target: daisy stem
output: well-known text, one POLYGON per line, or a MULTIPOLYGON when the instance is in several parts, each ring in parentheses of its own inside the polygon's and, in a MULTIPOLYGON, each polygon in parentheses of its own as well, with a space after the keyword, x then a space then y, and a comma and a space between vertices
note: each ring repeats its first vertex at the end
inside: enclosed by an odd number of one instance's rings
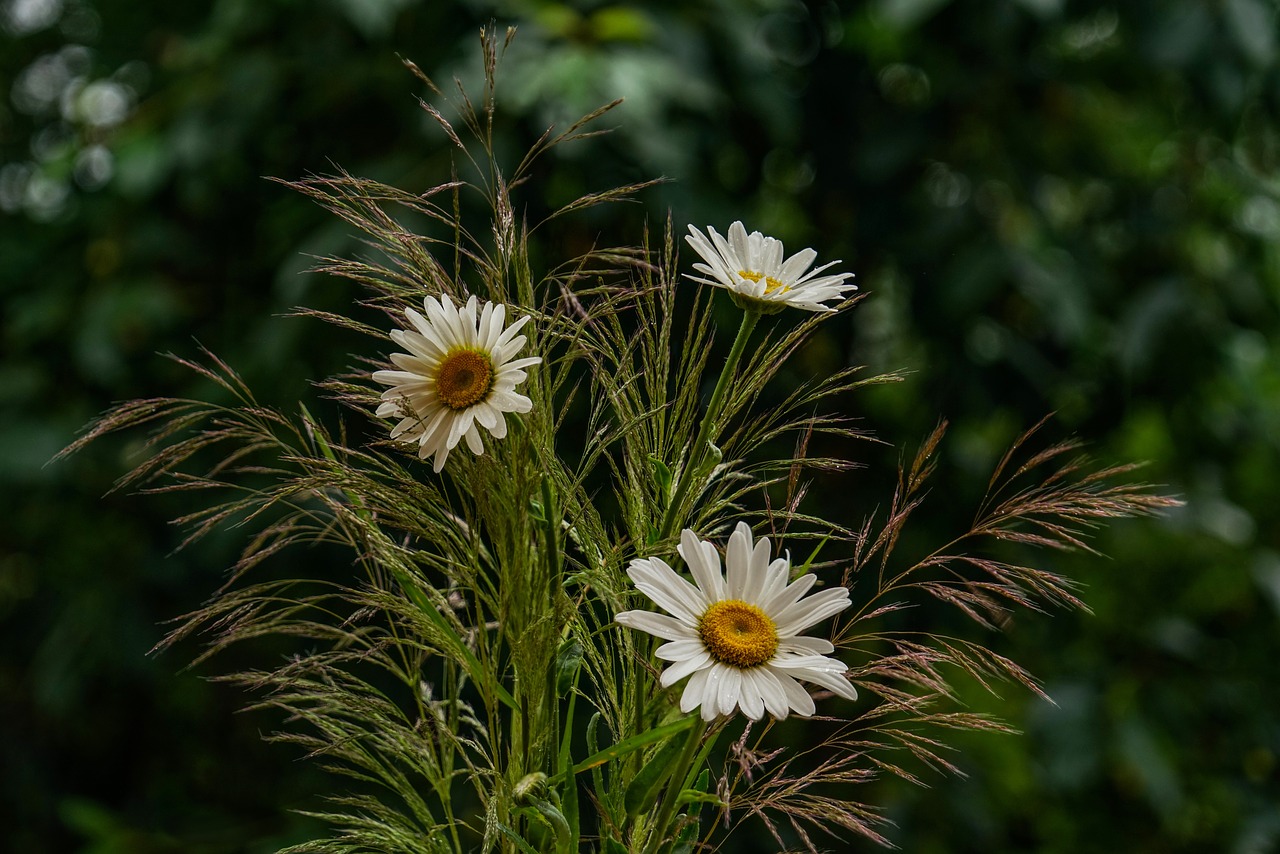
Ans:
POLYGON ((668 829, 675 812, 686 781, 707 729, 707 722, 699 720, 688 732, 686 743, 667 785, 667 789, 657 819, 653 825, 644 854, 655 854, 662 848, 662 844, 667 837, 668 829))
POLYGON ((543 508, 546 526, 546 548, 548 564, 548 570, 554 580, 558 581, 561 562, 559 544, 559 537, 561 525, 559 512, 549 475, 543 475, 541 485, 543 508))
POLYGON ((695 441, 689 454, 688 462, 680 471, 676 489, 665 513, 659 539, 665 539, 672 534, 677 514, 685 499, 694 478, 694 473, 701 467, 708 444, 719 434, 716 429, 723 400, 731 381, 736 374, 738 364, 753 329, 761 315, 758 311, 744 310, 738 332, 712 395, 695 441))

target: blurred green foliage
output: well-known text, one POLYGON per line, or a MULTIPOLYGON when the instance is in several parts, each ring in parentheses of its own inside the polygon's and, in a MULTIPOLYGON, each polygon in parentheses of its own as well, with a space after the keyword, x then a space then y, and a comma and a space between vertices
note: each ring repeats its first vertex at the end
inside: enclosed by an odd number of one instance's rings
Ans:
POLYGON ((871 297, 801 352, 797 371, 827 371, 849 362, 913 372, 906 384, 877 388, 851 403, 870 429, 904 447, 856 451, 870 467, 850 501, 847 482, 818 500, 847 501, 850 524, 883 502, 891 468, 942 415, 953 424, 931 514, 912 540, 922 549, 962 527, 1003 445, 1050 410, 1055 434, 1080 433, 1105 460, 1150 460, 1142 475, 1188 501, 1179 513, 1105 529, 1096 543, 1110 557, 1042 556, 1081 580, 1094 615, 1020 616, 996 647, 1043 678, 1054 705, 1010 687, 998 701, 976 689, 959 700, 1013 721, 1023 737, 956 735, 965 780, 926 772, 929 790, 883 781, 864 794, 898 824, 889 835, 907 852, 1280 851, 1280 697, 1273 655, 1280 640, 1280 51, 1276 8, 1263 0, 989 0, 606 2, 375 0, 224 0, 195 4, 81 0, 2 0, 0 55, 0 413, 0 721, 7 844, 18 851, 159 852, 269 851, 308 835, 307 821, 287 810, 316 807, 330 780, 258 735, 280 724, 267 712, 234 715, 250 698, 203 678, 289 651, 275 646, 235 651, 188 674, 196 643, 148 658, 168 619, 196 606, 217 586, 238 545, 234 533, 170 557, 182 534, 166 523, 191 502, 102 495, 140 452, 137 436, 46 466, 85 421, 117 399, 209 392, 157 353, 195 355, 201 342, 231 362, 268 401, 292 407, 314 380, 352 365, 354 344, 315 322, 279 317, 298 303, 342 312, 356 296, 344 283, 301 274, 315 255, 361 251, 346 228, 262 176, 294 177, 341 168, 417 190, 448 178, 448 150, 396 55, 412 59, 437 81, 479 82, 477 28, 491 18, 521 27, 502 65, 500 147, 514 159, 544 130, 622 96, 614 134, 559 151, 539 169, 525 201, 533 212, 618 183, 669 175, 642 207, 613 207, 549 231, 550 252, 565 252, 666 217, 724 229, 733 219, 845 262, 871 297))

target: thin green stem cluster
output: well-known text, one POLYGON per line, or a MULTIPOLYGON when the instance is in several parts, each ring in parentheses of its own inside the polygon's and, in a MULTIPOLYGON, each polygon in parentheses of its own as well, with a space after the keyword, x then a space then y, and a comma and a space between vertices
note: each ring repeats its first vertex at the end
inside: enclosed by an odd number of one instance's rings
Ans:
POLYGON ((695 480, 703 475, 702 467, 708 454, 712 452, 711 444, 718 434, 724 398, 737 373, 737 368, 751 333, 760 317, 760 312, 748 310, 742 312, 740 326, 700 424, 699 431, 688 451, 685 464, 681 467, 676 487, 664 514, 659 534, 659 540, 665 540, 672 535, 687 495, 695 480))

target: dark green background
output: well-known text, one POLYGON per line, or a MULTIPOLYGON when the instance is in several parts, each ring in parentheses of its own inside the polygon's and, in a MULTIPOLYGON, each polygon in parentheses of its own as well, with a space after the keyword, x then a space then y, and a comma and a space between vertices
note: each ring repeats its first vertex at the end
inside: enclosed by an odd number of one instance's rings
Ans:
POLYGON ((478 86, 478 27, 492 18, 521 27, 500 73, 500 151, 512 163, 541 130, 623 95, 608 137, 562 149, 543 163, 522 201, 532 212, 622 182, 664 175, 674 182, 643 195, 644 204, 585 215, 550 235, 557 255, 607 239, 638 240, 643 217, 724 228, 734 219, 844 263, 870 297, 799 354, 795 377, 857 363, 914 373, 854 400, 854 414, 898 449, 853 449, 873 469, 821 501, 848 524, 887 501, 885 471, 944 415, 954 423, 930 512, 904 548, 956 533, 1003 445, 1050 410, 1052 437, 1080 434, 1106 461, 1150 460, 1142 475, 1188 503, 1161 519, 1112 525, 1096 541, 1109 559, 1042 557, 1082 581, 1095 614, 1023 615, 991 644, 1042 677, 1055 706, 1008 685, 998 701, 965 684, 965 702, 1008 718, 1024 736, 954 736, 968 780, 925 772, 930 789, 874 783, 861 792, 897 824, 888 834, 906 852, 1280 852, 1280 459, 1280 74, 1276 8, 1265 0, 971 1, 609 3, 241 0, 184 3, 113 0, 0 1, 0 336, 0 538, 0 802, 8 851, 264 852, 317 831, 287 809, 317 807, 329 781, 288 747, 259 741, 279 723, 269 713, 236 713, 250 698, 207 677, 276 659, 284 648, 248 646, 186 673, 197 643, 148 658, 168 619, 199 605, 217 586, 240 541, 235 531, 172 557, 181 535, 166 522, 197 503, 102 494, 138 457, 138 436, 103 442, 71 460, 45 465, 88 419, 118 399, 209 392, 157 353, 191 356, 208 344, 280 406, 315 397, 308 383, 352 364, 353 346, 316 322, 279 316, 298 303, 342 312, 358 294, 346 283, 303 274, 311 255, 360 251, 351 230, 266 176, 294 178, 336 167, 419 191, 448 178, 448 146, 413 97, 425 93, 396 57, 412 58, 438 81, 478 86))

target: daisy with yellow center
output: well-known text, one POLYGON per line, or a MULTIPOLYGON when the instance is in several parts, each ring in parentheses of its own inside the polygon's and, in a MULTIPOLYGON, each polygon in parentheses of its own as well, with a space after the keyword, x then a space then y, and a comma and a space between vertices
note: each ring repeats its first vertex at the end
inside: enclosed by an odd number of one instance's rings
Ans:
POLYGON ((836 261, 809 270, 817 256, 813 249, 806 248, 784 260, 783 243, 758 232, 747 233, 741 222, 735 222, 729 227, 727 239, 708 226, 709 237, 691 224, 685 240, 707 263, 695 263, 692 268, 704 275, 687 277, 696 281, 728 289, 736 302, 745 309, 752 309, 764 314, 776 313, 787 305, 819 313, 834 310, 824 304, 827 300, 840 299, 857 286, 846 282, 853 274, 843 273, 819 276, 821 272, 840 262, 836 261))
POLYGON ((417 443, 421 459, 435 454, 434 471, 441 471, 450 451, 463 439, 474 454, 484 453, 479 427, 483 427, 497 440, 506 436, 505 412, 530 412, 533 402, 514 388, 528 377, 523 369, 542 361, 540 357, 513 358, 526 345, 527 337, 517 334, 530 317, 522 317, 504 329, 506 306, 488 301, 481 308, 473 295, 460 311, 446 294, 437 299, 428 296, 424 301, 425 316, 409 307, 404 311, 412 328, 390 332, 393 341, 410 352, 391 354, 391 362, 400 370, 383 370, 373 373, 373 380, 389 386, 376 413, 380 417, 402 419, 391 430, 391 438, 417 443))
POLYGON ((638 589, 671 615, 636 610, 620 612, 615 621, 666 640, 656 651, 656 657, 673 663, 660 676, 660 684, 666 688, 689 676, 680 701, 681 712, 689 713, 700 706, 704 721, 739 709, 751 720, 760 720, 766 711, 780 720, 793 711, 805 716, 815 713, 814 700, 797 680, 808 681, 848 699, 856 699, 856 690, 845 677, 848 668, 840 661, 825 656, 835 650, 830 641, 799 634, 851 605, 846 587, 829 588, 801 601, 818 579, 810 573, 789 583, 790 565, 786 557, 770 561, 770 541, 765 537, 754 543, 749 526, 740 522, 729 539, 725 560, 727 573, 722 575, 719 554, 712 545, 684 529, 678 552, 693 574, 692 584, 659 558, 634 559, 627 572, 638 589))

